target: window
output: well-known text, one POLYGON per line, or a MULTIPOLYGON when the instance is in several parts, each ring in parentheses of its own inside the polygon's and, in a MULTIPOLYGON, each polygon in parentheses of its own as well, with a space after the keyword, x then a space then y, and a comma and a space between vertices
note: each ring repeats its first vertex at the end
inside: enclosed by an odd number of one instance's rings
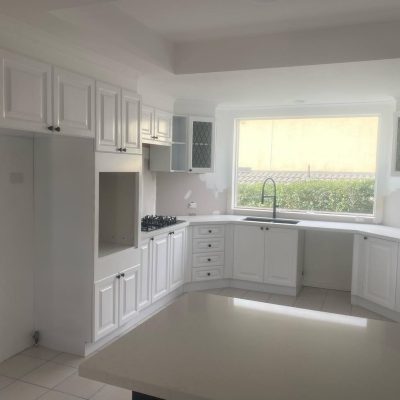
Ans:
MULTIPOLYGON (((375 116, 355 117, 328 117, 272 119, 245 119, 237 120, 237 151, 235 171, 235 208, 271 209, 272 203, 271 197, 266 197, 262 204, 261 197, 263 183, 266 178, 271 177, 276 181, 278 211, 343 214, 374 215, 376 159, 379 117, 375 116)), ((272 195, 273 187, 268 181, 265 188, 265 195, 272 195)))

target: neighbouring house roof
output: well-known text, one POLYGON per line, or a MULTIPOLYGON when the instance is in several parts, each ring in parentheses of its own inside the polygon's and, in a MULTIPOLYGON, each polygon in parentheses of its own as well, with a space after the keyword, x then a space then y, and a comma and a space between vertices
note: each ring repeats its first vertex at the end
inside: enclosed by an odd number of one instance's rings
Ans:
POLYGON ((306 171, 256 171, 254 170, 242 168, 238 170, 238 181, 241 183, 252 183, 263 182, 266 178, 271 177, 277 182, 289 182, 312 179, 313 180, 326 180, 349 179, 355 180, 366 179, 375 179, 375 173, 339 172, 322 172, 314 171, 310 172, 306 171))

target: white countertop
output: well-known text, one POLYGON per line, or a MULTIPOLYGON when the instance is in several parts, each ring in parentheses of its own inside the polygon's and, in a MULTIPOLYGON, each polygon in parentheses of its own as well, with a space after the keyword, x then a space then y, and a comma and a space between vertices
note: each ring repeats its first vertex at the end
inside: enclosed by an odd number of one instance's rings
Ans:
POLYGON ((276 305, 201 293, 191 293, 185 295, 135 329, 82 363, 79 368, 79 374, 84 377, 168 400, 268 400, 398 400, 400 391, 400 325, 393 323, 276 305))

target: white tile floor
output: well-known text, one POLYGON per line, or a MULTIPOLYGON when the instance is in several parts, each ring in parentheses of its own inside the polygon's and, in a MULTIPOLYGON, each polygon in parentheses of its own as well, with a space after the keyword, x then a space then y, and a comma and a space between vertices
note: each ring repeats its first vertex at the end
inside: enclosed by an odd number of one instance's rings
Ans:
MULTIPOLYGON (((0 364, 0 400, 80 400, 84 399, 99 400, 131 400, 131 395, 130 391, 103 384, 77 376, 77 369, 83 358, 68 354, 55 351, 38 346, 30 348, 0 364)), ((357 316, 375 319, 386 320, 385 318, 362 308, 351 305, 349 292, 345 292, 305 287, 297 298, 283 295, 271 295, 266 293, 230 288, 208 290, 209 293, 277 304, 357 316)))

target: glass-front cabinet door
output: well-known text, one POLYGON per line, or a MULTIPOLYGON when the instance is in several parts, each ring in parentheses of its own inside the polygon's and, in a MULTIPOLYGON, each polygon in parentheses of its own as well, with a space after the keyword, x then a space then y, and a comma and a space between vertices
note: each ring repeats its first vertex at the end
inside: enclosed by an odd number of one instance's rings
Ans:
POLYGON ((214 162, 214 118, 198 117, 190 117, 189 122, 189 156, 188 171, 194 173, 202 173, 213 172, 214 162))

